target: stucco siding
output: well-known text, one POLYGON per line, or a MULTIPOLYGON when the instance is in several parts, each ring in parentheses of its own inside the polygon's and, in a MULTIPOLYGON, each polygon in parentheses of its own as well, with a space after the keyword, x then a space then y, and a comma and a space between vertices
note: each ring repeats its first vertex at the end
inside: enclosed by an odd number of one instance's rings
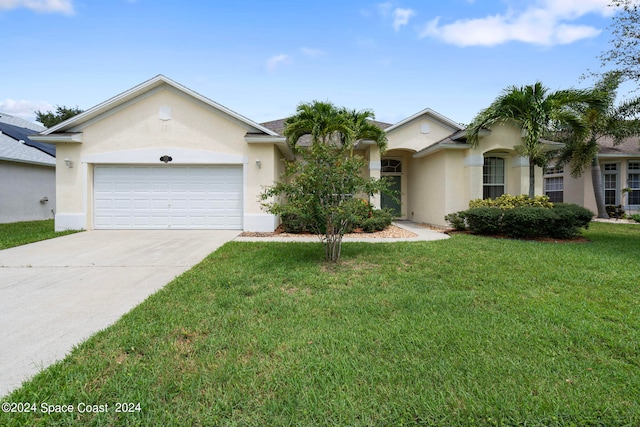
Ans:
POLYGON ((49 219, 53 218, 53 214, 56 204, 55 175, 55 168, 24 163, 0 161, 0 223, 49 219), (44 198, 48 198, 48 202, 40 203, 44 198))
POLYGON ((389 132, 388 137, 388 150, 399 149, 406 149, 416 151, 420 150, 450 135, 453 131, 451 128, 442 126, 439 122, 432 119, 427 116, 423 116, 418 119, 412 121, 389 132))

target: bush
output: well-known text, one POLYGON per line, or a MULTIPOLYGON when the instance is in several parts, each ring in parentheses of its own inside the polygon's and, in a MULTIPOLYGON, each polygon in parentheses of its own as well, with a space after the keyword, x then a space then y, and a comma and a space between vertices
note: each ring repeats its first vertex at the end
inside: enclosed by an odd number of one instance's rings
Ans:
POLYGON ((551 208, 555 205, 551 201, 550 203, 549 197, 545 195, 541 195, 531 198, 525 194, 515 196, 508 194, 504 194, 494 199, 476 199, 469 202, 469 208, 484 207, 496 207, 505 210, 512 209, 518 207, 525 206, 551 208))
POLYGON ((513 238, 529 238, 540 237, 548 235, 548 228, 554 217, 553 210, 541 207, 527 206, 523 206, 506 210, 502 219, 502 228, 504 233, 513 238))
POLYGON ((505 234, 510 237, 517 238, 526 238, 549 237, 564 239, 574 237, 579 234, 580 228, 587 228, 594 214, 589 210, 576 204, 555 204, 551 209, 539 206, 521 206, 505 210, 495 207, 478 207, 448 215, 444 218, 457 227, 464 226, 473 233, 490 235, 497 234, 505 234))
POLYGON ((370 217, 363 219, 358 228, 362 228, 364 232, 372 232, 384 230, 387 227, 392 223, 394 216, 393 212, 387 209, 380 210, 373 210, 370 217))
POLYGON ((465 212, 457 212, 448 214, 444 218, 455 230, 460 231, 466 230, 465 216, 465 212))
POLYGON ((496 234, 501 232, 501 221, 503 214, 503 210, 493 207, 477 207, 462 212, 466 221, 467 227, 473 234, 496 234))
POLYGON ((634 214, 629 216, 630 219, 636 222, 640 222, 640 214, 634 214))
MULTIPOLYGON (((344 214, 344 218, 349 220, 349 225, 345 232, 351 232, 357 228, 361 228, 366 232, 382 231, 392 223, 394 216, 390 210, 384 210, 374 209, 372 205, 366 200, 358 198, 354 198, 342 204, 342 210, 344 214)), ((319 220, 308 219, 303 216, 301 211, 297 210, 293 205, 288 205, 282 211, 280 215, 284 232, 290 233, 317 232, 312 229, 312 224, 318 224, 320 233, 324 233, 324 224, 320 223, 319 220)))
POLYGON ((562 238, 562 239, 574 237, 578 235, 581 228, 587 228, 594 215, 593 212, 579 205, 571 204, 557 203, 552 210, 554 217, 552 223, 549 227, 548 235, 555 238, 562 238))

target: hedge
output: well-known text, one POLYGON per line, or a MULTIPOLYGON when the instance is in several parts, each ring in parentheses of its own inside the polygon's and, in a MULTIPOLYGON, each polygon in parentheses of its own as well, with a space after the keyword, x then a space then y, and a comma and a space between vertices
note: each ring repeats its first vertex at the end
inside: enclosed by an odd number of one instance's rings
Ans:
POLYGON ((574 237, 579 234, 581 228, 587 228, 594 214, 586 208, 573 204, 565 204, 559 203, 550 208, 524 205, 507 209, 496 207, 477 207, 447 215, 444 219, 457 229, 466 229, 475 234, 492 235, 500 234, 515 238, 529 238, 548 237, 564 239, 574 237))

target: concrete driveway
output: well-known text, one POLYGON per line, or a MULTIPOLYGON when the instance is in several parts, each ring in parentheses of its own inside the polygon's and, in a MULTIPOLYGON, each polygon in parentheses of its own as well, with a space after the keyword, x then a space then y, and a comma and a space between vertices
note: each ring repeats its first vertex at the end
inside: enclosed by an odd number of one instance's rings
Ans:
POLYGON ((0 396, 4 396, 39 371, 63 357, 76 345, 98 331, 108 326, 174 278, 190 268, 226 242, 235 238, 240 231, 206 230, 129 230, 111 231, 83 232, 0 251, 0 396))

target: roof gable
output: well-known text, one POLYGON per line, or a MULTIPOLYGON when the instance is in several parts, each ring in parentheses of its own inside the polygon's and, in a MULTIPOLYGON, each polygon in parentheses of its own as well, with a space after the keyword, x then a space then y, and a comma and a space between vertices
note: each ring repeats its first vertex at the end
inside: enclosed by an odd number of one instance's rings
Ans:
POLYGON ((397 123, 386 128, 386 133, 392 132, 397 129, 407 124, 424 116, 426 116, 433 120, 437 122, 445 128, 451 129, 451 132, 455 132, 464 129, 461 125, 454 121, 440 114, 429 108, 427 108, 397 123))
POLYGON ((158 75, 118 95, 42 132, 41 135, 47 135, 78 131, 90 124, 100 120, 110 114, 110 112, 116 110, 120 107, 133 102, 149 93, 165 88, 169 88, 187 96, 244 127, 248 133, 262 133, 267 135, 276 136, 276 133, 225 107, 197 93, 162 75, 158 75))

